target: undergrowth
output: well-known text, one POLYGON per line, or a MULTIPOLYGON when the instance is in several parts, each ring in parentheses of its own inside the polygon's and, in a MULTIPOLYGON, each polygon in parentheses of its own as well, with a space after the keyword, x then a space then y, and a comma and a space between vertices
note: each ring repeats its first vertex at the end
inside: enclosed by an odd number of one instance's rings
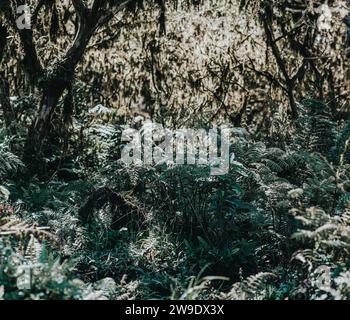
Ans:
MULTIPOLYGON (((0 144, 0 299, 349 299, 350 285, 349 252, 350 238, 350 172, 349 123, 337 123, 330 117, 326 105, 318 101, 308 99, 300 108, 301 116, 292 129, 276 138, 276 130, 251 134, 235 134, 231 152, 236 154, 228 175, 211 177, 207 166, 127 166, 117 161, 120 144, 119 125, 98 123, 99 130, 86 130, 82 136, 72 134, 70 156, 61 160, 60 168, 44 181, 34 176, 28 178, 27 170, 13 150, 13 142, 2 133, 0 144), (82 155, 76 152, 77 144, 83 151, 82 155)), ((276 113, 274 121, 282 121, 276 113)))

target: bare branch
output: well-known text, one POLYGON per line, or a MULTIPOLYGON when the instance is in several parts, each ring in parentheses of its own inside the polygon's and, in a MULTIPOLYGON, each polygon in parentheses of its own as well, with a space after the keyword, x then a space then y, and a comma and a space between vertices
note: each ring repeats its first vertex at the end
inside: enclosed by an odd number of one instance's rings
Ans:
POLYGON ((285 60, 283 59, 281 51, 279 47, 276 42, 273 30, 272 22, 273 16, 273 12, 272 5, 269 3, 265 4, 264 13, 265 15, 263 19, 263 24, 267 39, 268 46, 270 46, 280 71, 283 75, 285 81, 287 92, 288 98, 290 102, 291 112, 293 117, 297 118, 298 115, 297 106, 294 95, 295 83, 296 85, 295 79, 292 79, 288 72, 288 69, 285 60))
POLYGON ((257 75, 265 77, 268 80, 272 83, 279 87, 286 92, 288 91, 286 87, 276 78, 269 72, 267 71, 257 70, 252 60, 252 59, 249 58, 251 65, 250 67, 248 64, 247 68, 255 72, 257 75))
POLYGON ((95 0, 92 9, 92 14, 96 13, 97 14, 96 19, 97 17, 96 24, 96 29, 99 28, 107 23, 117 14, 123 10, 127 8, 127 6, 131 4, 134 0, 115 1, 118 3, 109 4, 109 1, 106 7, 104 7, 105 0, 95 0))
POLYGON ((304 78, 306 65, 307 65, 307 62, 304 58, 302 65, 298 69, 292 78, 291 80, 294 84, 296 81, 300 81, 304 78))
POLYGON ((72 0, 72 3, 75 10, 79 18, 82 19, 87 16, 88 9, 85 5, 83 1, 84 0, 72 0))

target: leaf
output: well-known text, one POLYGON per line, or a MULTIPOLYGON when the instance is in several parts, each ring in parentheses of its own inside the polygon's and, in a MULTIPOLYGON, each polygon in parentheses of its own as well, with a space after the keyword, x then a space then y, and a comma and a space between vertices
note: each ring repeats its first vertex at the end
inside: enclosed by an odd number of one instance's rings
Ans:
POLYGON ((5 187, 4 186, 0 186, 0 192, 4 197, 5 200, 8 200, 10 196, 10 191, 5 187))
POLYGON ((4 286, 0 286, 0 300, 4 300, 5 289, 4 286))

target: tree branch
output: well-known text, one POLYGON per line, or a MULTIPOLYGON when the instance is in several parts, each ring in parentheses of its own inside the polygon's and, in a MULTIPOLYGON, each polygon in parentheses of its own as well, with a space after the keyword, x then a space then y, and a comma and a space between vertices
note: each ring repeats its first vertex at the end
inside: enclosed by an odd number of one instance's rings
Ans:
POLYGON ((26 71, 28 72, 32 80, 36 82, 39 78, 43 71, 40 61, 38 57, 33 37, 33 33, 32 29, 18 29, 16 21, 15 15, 12 10, 13 10, 11 5, 7 0, 7 6, 0 6, 0 8, 12 29, 19 35, 20 40, 24 53, 24 63, 26 71))
POLYGON ((72 0, 72 3, 75 10, 79 18, 79 19, 83 19, 87 17, 88 9, 85 5, 83 1, 84 0, 72 0))
POLYGON ((96 24, 96 29, 97 29, 109 22, 115 15, 128 7, 134 0, 127 0, 111 1, 114 3, 107 2, 107 5, 108 6, 104 7, 106 1, 102 0, 95 0, 92 9, 92 14, 96 14, 97 21, 96 24))
POLYGON ((276 60, 278 66, 285 80, 286 87, 288 96, 290 103, 291 111, 293 118, 297 118, 298 114, 297 108, 297 104, 295 100, 294 95, 295 82, 290 76, 285 62, 283 58, 280 50, 276 42, 273 31, 273 9, 271 3, 266 3, 264 9, 263 24, 267 39, 267 42, 271 49, 276 60))

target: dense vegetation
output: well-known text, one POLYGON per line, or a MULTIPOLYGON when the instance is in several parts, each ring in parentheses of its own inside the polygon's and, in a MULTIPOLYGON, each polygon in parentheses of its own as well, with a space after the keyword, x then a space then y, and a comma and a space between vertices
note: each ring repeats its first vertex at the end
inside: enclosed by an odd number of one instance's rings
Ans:
POLYGON ((349 71, 350 29, 349 2, 339 0, 327 1, 279 0, 275 1, 201 0, 108 1, 2 0, 0 7, 0 299, 350 299, 350 86, 349 71), (151 121, 172 129, 191 128, 234 127, 231 147, 232 159, 229 174, 211 177, 209 165, 126 165, 119 161, 123 144, 121 134, 124 129, 138 129, 151 121), (19 29, 16 25, 16 7, 27 3, 31 9, 31 29, 19 29))

